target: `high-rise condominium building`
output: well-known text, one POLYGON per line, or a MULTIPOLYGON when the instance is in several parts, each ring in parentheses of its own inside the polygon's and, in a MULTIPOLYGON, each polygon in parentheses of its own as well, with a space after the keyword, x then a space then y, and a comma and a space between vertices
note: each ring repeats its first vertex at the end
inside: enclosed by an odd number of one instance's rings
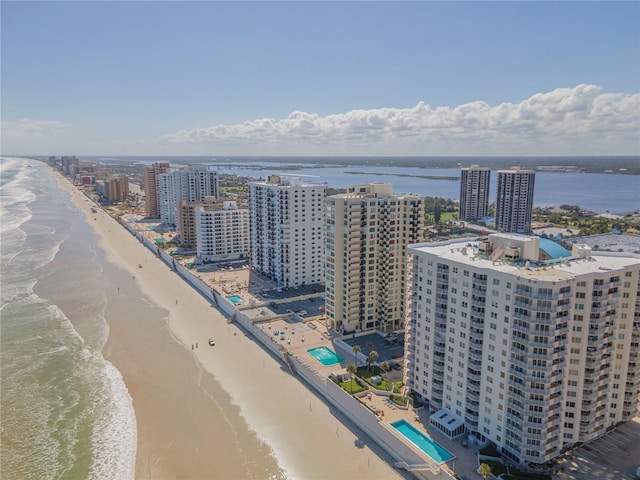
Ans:
POLYGON ((504 455, 517 462, 543 464, 578 442, 587 442, 605 433, 608 428, 637 415, 640 380, 640 336, 639 255, 601 252, 595 255, 587 245, 574 245, 571 254, 549 240, 514 234, 494 234, 482 241, 453 241, 409 246, 409 291, 405 347, 407 354, 405 381, 410 390, 429 403, 430 409, 437 412, 431 416, 430 423, 449 437, 470 433, 480 440, 495 444, 504 455))
POLYGON ((129 177, 125 175, 117 175, 104 180, 104 196, 111 202, 123 202, 129 195, 129 177))
POLYGON ((248 257, 250 241, 249 228, 249 210, 245 208, 239 209, 235 201, 227 201, 213 205, 195 207, 195 218, 197 242, 197 258, 201 261, 214 261, 244 259, 248 257))
POLYGON ((196 224, 196 220, 195 209, 202 206, 205 210, 220 209, 223 205, 217 201, 216 197, 205 197, 202 201, 198 202, 180 201, 178 211, 178 219, 177 228, 181 247, 187 249, 196 249, 197 245, 196 224))
POLYGON ((488 215, 490 180, 490 176, 491 172, 489 168, 473 165, 461 169, 461 174, 459 215, 459 219, 463 221, 473 221, 488 215))
POLYGON ((158 175, 168 172, 170 167, 170 163, 159 163, 157 162, 149 166, 145 166, 143 172, 145 195, 145 204, 146 216, 152 218, 160 218, 160 204, 158 190, 158 175))
POLYGON ((375 183, 347 188, 347 193, 327 197, 325 221, 325 259, 326 313, 332 328, 348 332, 378 329, 383 330, 393 330, 404 326, 406 255, 406 244, 423 241, 425 206, 423 197, 412 195, 393 195, 392 185, 375 183))
POLYGON ((208 166, 202 165, 189 165, 187 168, 178 170, 171 171, 167 173, 158 175, 158 188, 160 204, 160 217, 162 222, 166 224, 177 225, 179 204, 182 201, 192 202, 203 201, 205 197, 218 197, 218 175, 216 171, 211 171, 208 166))
POLYGON ((499 231, 507 233, 530 233, 532 216, 535 175, 535 171, 531 170, 522 170, 516 167, 509 170, 499 170, 497 173, 497 194, 496 205, 495 228, 499 231))
POLYGON ((281 286, 288 287, 322 283, 324 279, 323 270, 323 210, 326 186, 318 184, 306 183, 296 177, 283 177, 272 175, 265 181, 249 182, 249 200, 251 243, 251 263, 255 270, 278 282, 281 286))

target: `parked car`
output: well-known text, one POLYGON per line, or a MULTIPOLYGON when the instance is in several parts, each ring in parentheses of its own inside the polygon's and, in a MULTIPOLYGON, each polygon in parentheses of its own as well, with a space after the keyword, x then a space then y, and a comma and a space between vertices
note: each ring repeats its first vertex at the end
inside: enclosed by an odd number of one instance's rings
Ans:
POLYGON ((215 341, 213 339, 209 339, 208 343, 209 343, 210 346, 215 346, 215 341))

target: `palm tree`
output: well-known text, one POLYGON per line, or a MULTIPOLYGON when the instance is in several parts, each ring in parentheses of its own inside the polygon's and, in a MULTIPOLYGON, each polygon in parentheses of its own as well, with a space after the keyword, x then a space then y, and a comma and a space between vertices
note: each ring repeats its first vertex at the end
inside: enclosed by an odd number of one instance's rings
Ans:
MULTIPOLYGON (((383 379, 385 374, 390 370, 390 366, 388 362, 386 361, 385 361, 380 364, 380 368, 381 368, 383 375, 383 379)), ((385 380, 385 390, 386 388, 386 378, 385 380)), ((393 391, 393 385, 392 387, 392 393, 393 391)))
POLYGON ((375 350, 371 350, 368 356, 367 361, 369 368, 374 364, 376 359, 378 358, 378 354, 375 350))
POLYGON ((357 355, 360 351, 361 353, 361 347, 358 345, 356 345, 352 347, 352 351, 354 352, 354 362, 357 367, 358 362, 357 357, 357 355))
POLYGON ((346 368, 346 371, 350 374, 351 378, 350 392, 352 395, 353 386, 353 382, 357 368, 356 366, 352 364, 348 364, 346 368))
POLYGON ((493 475, 491 468, 491 466, 485 463, 481 463, 478 468, 477 473, 481 475, 485 480, 493 475))
POLYGON ((367 342, 366 346, 369 351, 369 352, 373 351, 374 347, 374 344, 371 342, 367 342))

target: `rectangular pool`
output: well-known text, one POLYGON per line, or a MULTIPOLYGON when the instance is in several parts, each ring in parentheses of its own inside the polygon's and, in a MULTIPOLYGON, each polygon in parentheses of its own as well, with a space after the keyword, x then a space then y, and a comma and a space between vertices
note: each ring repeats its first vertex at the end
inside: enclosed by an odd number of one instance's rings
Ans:
POLYGON ((405 420, 404 419, 391 423, 390 425, 411 442, 415 445, 438 464, 442 464, 451 460, 456 457, 437 443, 430 439, 405 420))
POLYGON ((227 297, 232 303, 237 304, 242 303, 242 297, 238 295, 232 295, 227 297))
POLYGON ((329 366, 343 362, 344 358, 338 355, 332 350, 327 347, 323 346, 307 350, 308 353, 325 366, 329 366))

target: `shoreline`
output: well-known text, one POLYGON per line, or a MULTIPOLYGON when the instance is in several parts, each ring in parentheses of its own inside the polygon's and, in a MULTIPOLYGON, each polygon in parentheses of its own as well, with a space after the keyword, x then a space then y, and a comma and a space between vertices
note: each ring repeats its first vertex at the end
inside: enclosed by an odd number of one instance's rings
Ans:
MULTIPOLYGON (((226 402, 220 397, 227 396, 226 410, 234 408, 262 445, 268 446, 285 476, 295 478, 404 478, 383 457, 387 454, 354 427, 346 427, 327 404, 313 393, 298 379, 291 376, 275 358, 244 335, 238 327, 230 323, 197 292, 161 262, 145 247, 102 209, 94 214, 89 208, 95 204, 58 172, 51 170, 60 188, 68 192, 74 204, 83 214, 96 235, 98 247, 104 252, 105 259, 117 269, 128 274, 120 281, 134 280, 137 289, 156 306, 169 313, 160 326, 179 350, 171 349, 172 355, 185 365, 200 372, 195 381, 197 385, 163 386, 166 395, 175 395, 171 411, 179 411, 183 405, 179 399, 181 388, 198 388, 208 401, 199 401, 197 409, 216 408, 216 401, 226 402), (216 338, 216 347, 207 346, 207 338, 216 338), (197 341, 199 348, 190 349, 197 341)), ((184 477, 193 459, 173 455, 176 432, 183 434, 186 443, 194 442, 198 455, 211 456, 225 440, 215 438, 203 425, 203 421, 214 422, 214 417, 207 419, 202 410, 189 412, 187 424, 170 425, 158 423, 144 386, 144 369, 158 367, 132 361, 136 356, 135 347, 125 341, 129 327, 107 318, 111 330, 104 354, 120 371, 133 399, 138 427, 138 449, 136 461, 136 477, 161 476, 167 478, 184 477), (197 433, 198 441, 191 441, 185 430, 197 433)), ((191 478, 204 478, 213 473, 203 460, 199 473, 190 473, 191 478)), ((229 471, 216 476, 227 478, 241 478, 241 473, 229 471)), ((252 452, 244 452, 250 460, 252 452)), ((144 335, 138 342, 145 342, 144 335)))

